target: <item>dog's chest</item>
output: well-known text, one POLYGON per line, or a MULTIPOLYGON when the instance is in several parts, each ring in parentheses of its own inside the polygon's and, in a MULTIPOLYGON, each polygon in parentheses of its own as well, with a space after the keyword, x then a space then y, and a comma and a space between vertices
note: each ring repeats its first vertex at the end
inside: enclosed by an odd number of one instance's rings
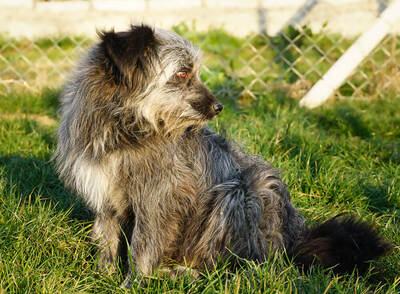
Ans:
POLYGON ((158 202, 159 204, 168 203, 184 202, 188 205, 192 205, 196 199, 199 189, 199 184, 202 180, 199 174, 199 164, 192 159, 185 148, 180 148, 180 145, 170 145, 153 146, 139 153, 127 153, 120 167, 121 175, 119 182, 127 190, 128 194, 135 195, 132 197, 143 199, 145 198, 148 203, 158 202))

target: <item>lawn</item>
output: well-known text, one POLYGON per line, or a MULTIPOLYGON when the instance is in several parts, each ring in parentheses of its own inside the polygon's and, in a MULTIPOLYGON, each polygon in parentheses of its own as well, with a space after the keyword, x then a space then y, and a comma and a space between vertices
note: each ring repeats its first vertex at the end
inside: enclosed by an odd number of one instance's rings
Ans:
MULTIPOLYGON (((15 90, 0 95, 0 293, 123 293, 127 292, 190 293, 389 293, 400 292, 400 237, 398 233, 400 224, 400 96, 390 91, 383 99, 371 94, 371 99, 348 99, 341 101, 332 101, 320 108, 313 110, 301 109, 284 86, 278 90, 258 92, 256 97, 232 98, 231 94, 247 85, 247 79, 230 80, 221 69, 213 65, 214 59, 206 54, 210 71, 204 71, 202 76, 225 105, 224 111, 209 124, 211 128, 240 143, 250 152, 259 154, 281 170, 282 175, 290 190, 294 204, 307 218, 311 224, 334 216, 339 213, 350 212, 369 222, 375 223, 378 231, 395 245, 390 256, 371 262, 370 270, 363 278, 356 274, 337 276, 328 270, 313 268, 307 273, 303 273, 284 257, 271 256, 266 264, 259 265, 248 262, 234 272, 230 272, 222 265, 195 280, 187 276, 173 280, 157 275, 140 285, 135 282, 130 290, 119 288, 124 278, 120 271, 110 274, 96 271, 96 256, 89 238, 93 216, 77 197, 66 190, 58 179, 50 159, 56 144, 55 134, 58 122, 58 98, 60 85, 42 87, 39 91, 15 90)), ((213 52, 219 51, 210 33, 206 41, 204 35, 188 36, 195 41, 199 40, 213 52)), ((220 35, 233 44, 244 41, 224 35, 220 35)), ((287 86, 291 81, 289 76, 284 82, 287 86)), ((41 40, 43 48, 47 47, 45 40, 41 40)), ((269 72, 266 80, 274 78, 269 72)))

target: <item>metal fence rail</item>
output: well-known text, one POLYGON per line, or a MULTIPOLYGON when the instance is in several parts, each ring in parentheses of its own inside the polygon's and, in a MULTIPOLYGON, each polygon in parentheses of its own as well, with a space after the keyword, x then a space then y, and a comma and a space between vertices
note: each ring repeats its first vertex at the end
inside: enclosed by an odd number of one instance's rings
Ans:
MULTIPOLYGON (((321 77, 354 41, 337 34, 333 34, 323 29, 316 34, 306 26, 288 26, 273 38, 263 33, 253 34, 245 38, 238 38, 219 30, 213 30, 203 33, 195 33, 182 24, 176 28, 177 32, 183 35, 202 48, 205 53, 202 79, 218 94, 233 97, 249 97, 256 98, 263 94, 273 92, 297 99, 302 97, 321 77)), ((80 36, 55 37, 32 40, 27 38, 17 39, 8 38, 0 35, 0 94, 5 95, 13 91, 24 89, 39 91, 45 87, 58 88, 68 75, 80 54, 92 44, 93 40, 80 36)), ((335 93, 337 97, 369 98, 382 97, 400 94, 400 36, 390 35, 384 39, 335 93)))

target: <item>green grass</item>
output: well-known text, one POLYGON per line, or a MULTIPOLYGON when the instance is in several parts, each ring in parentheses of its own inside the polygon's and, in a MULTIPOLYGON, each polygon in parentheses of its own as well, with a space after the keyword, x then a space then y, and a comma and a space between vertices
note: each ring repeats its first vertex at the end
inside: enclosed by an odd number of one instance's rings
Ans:
MULTIPOLYGON (((126 292, 193 293, 400 293, 400 254, 398 249, 400 220, 400 96, 389 92, 383 100, 370 93, 370 100, 349 100, 329 103, 313 111, 300 108, 285 87, 265 91, 254 99, 232 99, 230 93, 238 93, 248 81, 231 79, 219 64, 219 59, 207 53, 205 57, 212 72, 203 71, 202 76, 224 103, 226 109, 209 125, 215 130, 241 143, 249 152, 261 155, 282 171, 282 175, 290 190, 295 205, 307 218, 310 223, 324 220, 342 212, 351 212, 367 221, 374 222, 381 233, 396 246, 388 257, 371 262, 370 271, 363 277, 356 275, 337 276, 328 270, 313 268, 309 274, 302 274, 286 257, 271 257, 267 264, 257 265, 248 262, 235 272, 229 272, 222 265, 197 280, 184 277, 173 280, 156 275, 145 283, 133 285, 131 291, 119 287, 124 278, 121 272, 110 274, 96 271, 96 256, 89 237, 93 216, 77 197, 65 190, 49 161, 56 145, 55 134, 58 118, 57 112, 59 88, 45 89, 39 92, 16 91, 0 96, 0 293, 122 293, 126 292)), ((184 28, 176 28, 210 52, 216 52, 221 56, 230 56, 243 41, 219 31, 213 31, 208 34, 192 34, 184 28)), ((45 39, 37 43, 43 51, 51 48, 45 39)), ((69 40, 59 45, 74 50, 69 40)), ((283 83, 289 85, 294 82, 289 75, 283 83)), ((272 40, 277 47, 284 40, 272 40)), ((265 79, 274 79, 272 70, 265 79)), ((8 41, 0 39, 0 47, 8 41)), ((266 41, 254 39, 254 43, 266 41)), ((282 70, 278 63, 276 70, 282 70)))
MULTIPOLYGON (((352 212, 366 220, 375 222, 380 232, 395 244, 399 244, 400 208, 400 109, 399 96, 372 102, 348 102, 340 104, 330 104, 313 111, 300 109, 295 101, 282 97, 265 95, 248 107, 225 98, 225 110, 211 123, 211 127, 243 144, 250 152, 260 154, 282 170, 283 176, 291 191, 294 203, 311 222, 328 218, 342 212, 352 212)), ((56 144, 54 136, 56 125, 41 125, 36 118, 40 116, 57 117, 55 99, 57 92, 48 90, 39 95, 24 93, 0 97, 0 108, 8 117, 0 122, 0 288, 8 293, 105 292, 125 292, 119 286, 123 279, 122 273, 108 274, 100 273, 95 270, 96 260, 88 237, 93 216, 76 197, 67 192, 59 181, 49 160, 56 144), (19 118, 23 112, 26 118, 19 118)), ((190 292, 221 293, 226 291, 236 293, 297 292, 308 293, 393 293, 399 290, 400 254, 396 248, 392 255, 371 263, 371 269, 366 277, 350 276, 335 276, 330 272, 315 268, 311 273, 304 275, 283 257, 273 258, 265 265, 248 264, 232 274, 221 267, 194 281, 185 276, 174 281, 167 278, 154 277, 147 285, 134 285, 133 292, 190 292)))

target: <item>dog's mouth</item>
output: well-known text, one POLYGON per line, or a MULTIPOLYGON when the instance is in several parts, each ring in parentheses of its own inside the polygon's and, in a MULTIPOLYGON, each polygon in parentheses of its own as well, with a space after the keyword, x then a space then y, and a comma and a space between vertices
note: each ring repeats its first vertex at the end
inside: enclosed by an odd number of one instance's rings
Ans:
POLYGON ((211 95, 207 96, 202 99, 191 101, 189 103, 194 110, 207 120, 210 120, 220 113, 223 109, 223 105, 211 95))
POLYGON ((211 120, 223 110, 223 105, 219 101, 215 100, 210 104, 191 102, 193 103, 189 103, 191 107, 187 109, 179 116, 183 127, 185 125, 185 132, 191 132, 195 130, 200 129, 211 120))

